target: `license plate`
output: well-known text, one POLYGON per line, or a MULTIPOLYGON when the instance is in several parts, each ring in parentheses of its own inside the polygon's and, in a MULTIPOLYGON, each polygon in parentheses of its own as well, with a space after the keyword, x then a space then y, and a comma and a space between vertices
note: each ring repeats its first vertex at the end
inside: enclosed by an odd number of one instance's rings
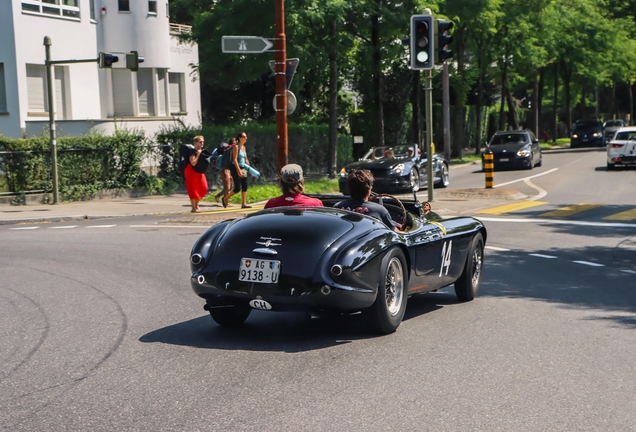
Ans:
POLYGON ((256 283, 265 283, 269 284, 278 282, 280 271, 280 261, 265 260, 248 258, 242 258, 239 269, 239 281, 253 282, 256 283))
POLYGON ((588 140, 589 139, 585 138, 581 141, 585 142, 588 141, 588 140))
POLYGON ((509 158, 500 158, 499 161, 502 162, 508 162, 509 160, 509 158))

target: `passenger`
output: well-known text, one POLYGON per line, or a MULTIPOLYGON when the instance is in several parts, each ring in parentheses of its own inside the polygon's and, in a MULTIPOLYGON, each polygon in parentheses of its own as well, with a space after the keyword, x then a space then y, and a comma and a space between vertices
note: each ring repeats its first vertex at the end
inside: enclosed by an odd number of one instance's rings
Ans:
POLYGON ((374 178, 371 172, 364 170, 353 169, 347 179, 347 188, 351 198, 337 203, 334 207, 359 213, 371 216, 381 221, 390 229, 397 230, 388 210, 380 204, 368 201, 371 194, 374 178))
POLYGON ((279 186, 282 192, 282 196, 272 198, 265 204, 264 208, 269 208, 287 206, 310 206, 323 207, 322 201, 316 198, 307 197, 304 193, 304 180, 302 168, 296 164, 289 164, 282 167, 279 177, 279 186))
POLYGON ((385 158, 389 159, 393 159, 395 156, 393 149, 391 149, 391 148, 387 150, 385 154, 385 158))

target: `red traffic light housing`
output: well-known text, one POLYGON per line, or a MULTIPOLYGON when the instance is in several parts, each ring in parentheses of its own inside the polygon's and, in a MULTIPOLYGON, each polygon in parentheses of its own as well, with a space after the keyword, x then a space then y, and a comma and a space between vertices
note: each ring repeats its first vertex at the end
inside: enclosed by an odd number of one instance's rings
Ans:
POLYGON ((435 21, 435 64, 443 64, 446 59, 453 57, 453 52, 447 49, 448 45, 452 42, 453 38, 450 34, 450 30, 455 26, 452 22, 439 19, 435 21))
POLYGON ((429 15, 412 15, 410 25, 410 60, 412 70, 429 70, 434 68, 434 44, 433 40, 434 32, 434 24, 433 16, 429 15))

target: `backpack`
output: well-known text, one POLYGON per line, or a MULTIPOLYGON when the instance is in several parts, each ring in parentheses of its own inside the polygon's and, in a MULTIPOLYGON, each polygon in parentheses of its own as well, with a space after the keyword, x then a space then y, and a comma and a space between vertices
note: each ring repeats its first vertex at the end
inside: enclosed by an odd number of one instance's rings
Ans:
POLYGON ((211 165, 211 158, 212 154, 207 150, 202 150, 199 157, 197 164, 193 168, 194 172, 205 174, 208 169, 211 165))
POLYGON ((179 172, 183 174, 189 162, 190 155, 194 154, 195 150, 194 146, 190 144, 181 144, 179 147, 179 157, 178 168, 179 172))
POLYGON ((217 166, 218 157, 220 156, 219 152, 219 148, 217 146, 212 152, 210 158, 209 157, 211 167, 212 167, 215 169, 220 169, 217 166))
POLYGON ((222 161, 223 169, 230 169, 233 163, 234 158, 232 153, 234 148, 236 147, 236 144, 231 145, 227 146, 223 152, 223 156, 222 161))

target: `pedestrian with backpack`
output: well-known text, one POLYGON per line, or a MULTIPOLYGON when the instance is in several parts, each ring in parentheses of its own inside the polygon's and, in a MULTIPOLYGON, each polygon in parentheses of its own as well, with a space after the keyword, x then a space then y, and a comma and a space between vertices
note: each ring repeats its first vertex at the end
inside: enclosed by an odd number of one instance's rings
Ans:
MULTIPOLYGON (((250 208, 252 207, 247 205, 247 196, 248 184, 247 180, 248 172, 246 168, 249 164, 245 148, 245 144, 247 141, 247 136, 245 132, 240 132, 237 137, 238 145, 232 148, 232 160, 229 169, 233 180, 234 186, 233 190, 228 195, 223 198, 223 203, 224 207, 227 207, 229 199, 234 195, 240 191, 241 193, 241 208, 250 208)), ((225 161, 227 152, 224 152, 224 164, 230 161, 225 161)))
POLYGON ((186 188, 192 207, 191 212, 200 212, 199 203, 206 195, 208 191, 208 185, 205 173, 197 172, 195 169, 200 159, 204 159, 202 155, 204 143, 204 137, 199 135, 194 137, 194 146, 189 152, 188 158, 186 159, 188 162, 185 167, 184 172, 186 188))
MULTIPOLYGON (((232 148, 236 146, 237 143, 235 138, 231 138, 228 143, 224 143, 217 148, 217 153, 216 166, 219 171, 223 187, 222 191, 216 194, 215 199, 218 204, 220 198, 225 198, 233 187, 233 180, 229 168, 229 164, 225 165, 223 156, 226 150, 230 149, 230 154, 232 148)), ((229 205, 224 200, 224 208, 229 205)))

